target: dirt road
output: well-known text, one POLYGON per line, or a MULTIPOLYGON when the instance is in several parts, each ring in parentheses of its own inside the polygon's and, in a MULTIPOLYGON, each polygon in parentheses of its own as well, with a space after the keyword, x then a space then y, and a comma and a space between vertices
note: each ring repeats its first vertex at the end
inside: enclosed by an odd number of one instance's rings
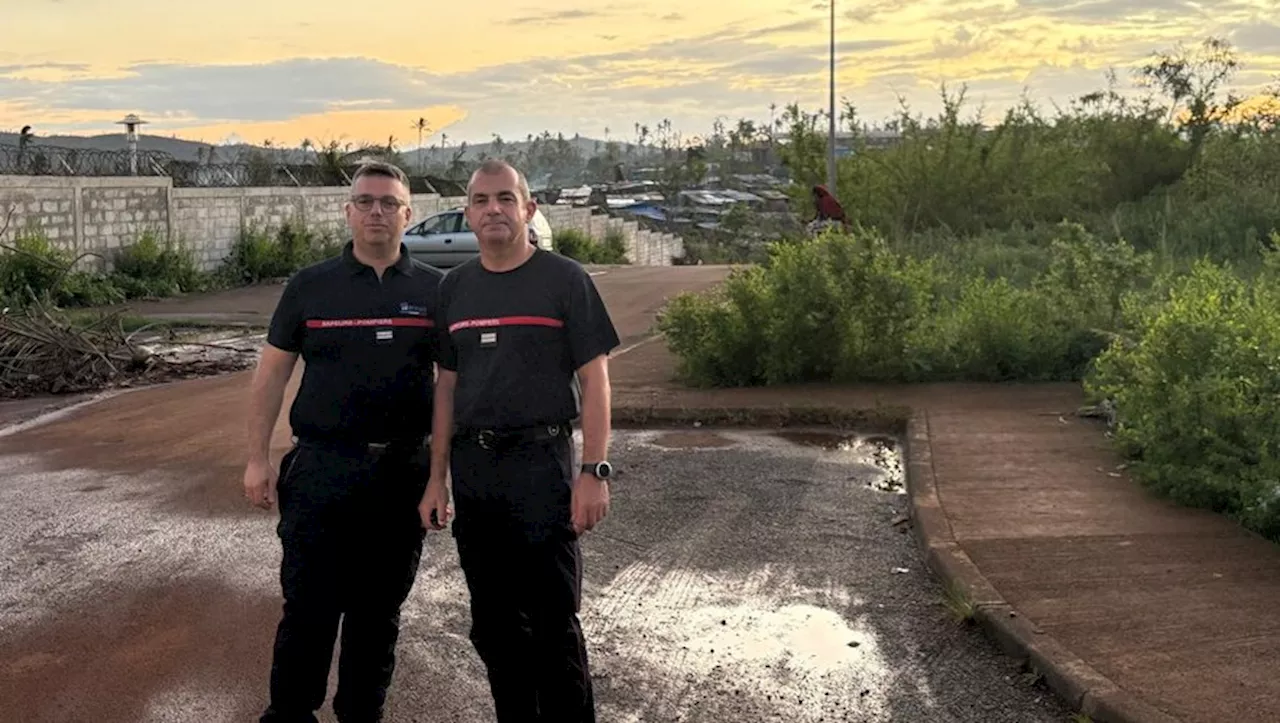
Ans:
MULTIPOLYGON (((1044 690, 1028 685, 978 632, 955 627, 910 538, 893 524, 906 508, 892 477, 899 472, 894 455, 867 456, 874 444, 841 451, 763 434, 733 433, 666 436, 650 431, 619 431, 613 457, 621 470, 611 520, 587 540, 588 576, 584 620, 591 639, 602 721, 1064 721, 1067 715, 1044 690)), ((26 722, 251 721, 264 704, 271 638, 279 611, 278 551, 273 514, 249 509, 240 494, 245 373, 136 391, 65 412, 61 418, 30 428, 9 428, 0 443, 0 719, 26 722)), ((466 638, 467 600, 450 538, 432 534, 417 585, 404 611, 404 637, 387 721, 492 721, 484 676, 466 638)), ((716 283, 723 269, 614 269, 596 277, 626 344, 642 340, 665 294, 716 283)), ((276 454, 288 444, 284 422, 277 427, 276 454)))

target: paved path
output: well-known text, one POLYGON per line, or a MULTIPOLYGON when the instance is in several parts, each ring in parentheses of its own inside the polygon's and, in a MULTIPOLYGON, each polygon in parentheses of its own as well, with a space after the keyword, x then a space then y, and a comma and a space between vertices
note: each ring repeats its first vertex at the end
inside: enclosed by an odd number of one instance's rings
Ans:
POLYGON ((940 572, 969 587, 978 602, 990 603, 981 617, 986 627, 1016 655, 1034 654, 1074 706, 1086 705, 1097 721, 1275 723, 1280 713, 1280 548, 1216 514, 1180 507, 1157 498, 1130 479, 1108 445, 1103 424, 1073 414, 1084 402, 1078 385, 934 385, 852 388, 805 387, 690 391, 670 383, 673 360, 661 345, 653 345, 617 361, 616 373, 630 381, 617 392, 620 406, 690 407, 710 409, 832 407, 867 409, 898 404, 926 413, 929 443, 918 449, 932 470, 935 497, 921 501, 922 537, 943 552, 940 572))

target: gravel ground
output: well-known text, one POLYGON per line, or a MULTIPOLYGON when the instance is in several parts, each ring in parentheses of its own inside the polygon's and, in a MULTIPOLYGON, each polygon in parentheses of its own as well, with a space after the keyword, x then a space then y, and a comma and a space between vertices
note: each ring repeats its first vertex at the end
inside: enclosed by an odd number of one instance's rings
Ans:
MULTIPOLYGON (((619 469, 610 519, 585 542, 588 566, 584 610, 602 723, 820 721, 1065 722, 1070 714, 1051 694, 1028 679, 979 632, 954 622, 905 525, 900 460, 881 440, 859 440, 837 449, 819 434, 784 438, 763 431, 617 431, 613 458, 619 469)), ((173 490, 186 482, 168 473, 107 475, 87 468, 50 472, 36 456, 0 457, 0 707, 7 721, 248 721, 263 706, 270 642, 279 608, 276 578, 279 552, 271 515, 171 504, 173 490)), ((431 534, 422 571, 405 610, 398 665, 387 721, 492 721, 485 678, 467 640, 467 596, 449 536, 431 534)))

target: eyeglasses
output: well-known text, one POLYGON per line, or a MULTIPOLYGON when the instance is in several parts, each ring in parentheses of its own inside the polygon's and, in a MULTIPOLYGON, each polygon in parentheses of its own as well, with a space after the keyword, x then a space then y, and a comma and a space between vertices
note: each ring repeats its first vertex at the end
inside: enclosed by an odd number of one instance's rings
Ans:
POLYGON ((386 196, 379 198, 371 196, 364 195, 354 197, 350 200, 356 208, 363 212, 368 212, 374 207, 375 203, 381 206, 382 209, 392 212, 398 211, 402 207, 406 205, 404 201, 392 196, 386 196))

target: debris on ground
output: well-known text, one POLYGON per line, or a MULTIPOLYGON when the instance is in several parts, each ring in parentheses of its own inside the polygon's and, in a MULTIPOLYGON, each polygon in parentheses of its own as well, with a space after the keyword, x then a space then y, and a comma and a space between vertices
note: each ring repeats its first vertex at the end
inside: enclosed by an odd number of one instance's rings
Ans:
POLYGON ((217 343, 182 341, 156 343, 154 335, 144 343, 140 336, 145 328, 126 333, 119 313, 104 313, 94 317, 71 317, 59 309, 37 302, 23 307, 0 310, 0 396, 15 398, 46 394, 63 394, 151 384, 236 371, 251 367, 256 361, 257 347, 247 344, 245 339, 233 339, 217 343))

